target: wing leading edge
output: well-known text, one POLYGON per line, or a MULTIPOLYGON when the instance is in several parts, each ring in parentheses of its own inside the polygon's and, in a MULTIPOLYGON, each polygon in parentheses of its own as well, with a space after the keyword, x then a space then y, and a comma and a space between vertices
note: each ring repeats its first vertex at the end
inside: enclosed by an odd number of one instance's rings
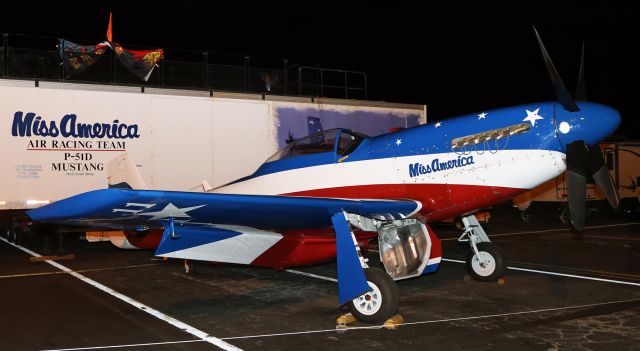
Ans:
POLYGON ((347 212, 373 218, 396 218, 409 216, 419 210, 420 203, 410 200, 360 200, 283 196, 241 195, 143 190, 113 189, 103 189, 80 194, 27 212, 33 220, 38 221, 82 226, 132 230, 140 226, 161 227, 171 218, 177 222, 199 225, 216 224, 247 226, 260 229, 279 230, 306 228, 320 228, 332 226, 331 215, 340 212, 347 212))

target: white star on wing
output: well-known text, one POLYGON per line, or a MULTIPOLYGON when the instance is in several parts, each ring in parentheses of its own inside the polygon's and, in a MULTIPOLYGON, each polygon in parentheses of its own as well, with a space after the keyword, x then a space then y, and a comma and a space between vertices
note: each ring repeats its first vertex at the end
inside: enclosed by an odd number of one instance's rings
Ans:
POLYGON ((401 139, 397 139, 396 142, 397 145, 399 146, 402 142, 402 140, 401 139))
POLYGON ((488 114, 485 112, 482 113, 478 115, 476 116, 478 116, 478 120, 482 119, 486 119, 485 118, 488 114))
POLYGON ((535 122, 538 120, 540 120, 544 119, 544 118, 538 115, 539 109, 541 108, 539 108, 533 111, 526 110, 527 116, 523 121, 527 121, 531 123, 532 126, 535 126, 535 122))
POLYGON ((443 124, 441 122, 437 122, 436 124, 435 122, 435 128, 437 128, 441 126, 443 124))
POLYGON ((186 213, 201 207, 206 206, 204 205, 196 206, 184 208, 179 208, 170 203, 165 206, 165 208, 159 211, 142 213, 134 214, 137 216, 151 216, 149 221, 168 218, 190 218, 192 217, 186 213))

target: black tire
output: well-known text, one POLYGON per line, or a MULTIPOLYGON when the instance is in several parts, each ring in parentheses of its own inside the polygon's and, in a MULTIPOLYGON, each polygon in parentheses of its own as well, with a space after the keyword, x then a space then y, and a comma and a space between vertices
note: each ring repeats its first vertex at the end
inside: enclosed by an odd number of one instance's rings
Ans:
POLYGON ((195 263, 192 261, 188 260, 184 260, 184 271, 185 275, 189 276, 193 276, 194 275, 195 267, 195 263))
POLYGON ((17 229, 15 226, 11 226, 13 227, 9 230, 7 241, 15 243, 16 242, 18 234, 17 233, 17 229))
POLYGON ((466 267, 468 272, 475 280, 487 282, 495 282, 506 274, 506 270, 507 264, 502 251, 495 243, 483 242, 476 245, 479 252, 484 261, 485 262, 473 261, 477 259, 474 251, 470 250, 466 260, 466 267))
POLYGON ((371 323, 380 323, 385 321, 397 313, 399 305, 399 292, 396 284, 390 276, 383 270, 376 268, 366 268, 364 272, 369 285, 377 289, 376 293, 368 293, 361 296, 348 303, 349 310, 354 317, 360 321, 371 323), (367 307, 371 307, 376 312, 366 313, 367 307), (378 304, 374 303, 377 301, 381 302, 378 304), (373 299, 374 301, 368 300, 373 299))

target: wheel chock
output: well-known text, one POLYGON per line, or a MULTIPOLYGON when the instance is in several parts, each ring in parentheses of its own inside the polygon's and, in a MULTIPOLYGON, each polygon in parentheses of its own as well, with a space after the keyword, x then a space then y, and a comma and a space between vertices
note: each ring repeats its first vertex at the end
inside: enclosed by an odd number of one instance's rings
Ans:
POLYGON ((74 260, 75 258, 74 254, 68 254, 66 255, 48 256, 30 257, 29 259, 30 263, 37 263, 47 261, 61 261, 74 260))
POLYGON ((404 323, 404 319, 401 314, 396 314, 385 322, 383 326, 387 329, 391 329, 393 330, 397 329, 397 327, 403 323, 404 323))
POLYGON ((351 313, 347 313, 340 316, 336 319, 337 326, 345 327, 349 324, 357 321, 357 320, 351 313))

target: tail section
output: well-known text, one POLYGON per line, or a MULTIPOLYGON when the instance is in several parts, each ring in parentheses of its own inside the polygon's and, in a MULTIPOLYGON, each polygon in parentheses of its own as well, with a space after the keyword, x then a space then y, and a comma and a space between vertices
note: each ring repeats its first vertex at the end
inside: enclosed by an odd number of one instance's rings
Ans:
POLYGON ((139 172, 136 165, 127 153, 123 153, 118 156, 107 164, 108 186, 110 188, 142 189, 147 191, 148 187, 139 172))

